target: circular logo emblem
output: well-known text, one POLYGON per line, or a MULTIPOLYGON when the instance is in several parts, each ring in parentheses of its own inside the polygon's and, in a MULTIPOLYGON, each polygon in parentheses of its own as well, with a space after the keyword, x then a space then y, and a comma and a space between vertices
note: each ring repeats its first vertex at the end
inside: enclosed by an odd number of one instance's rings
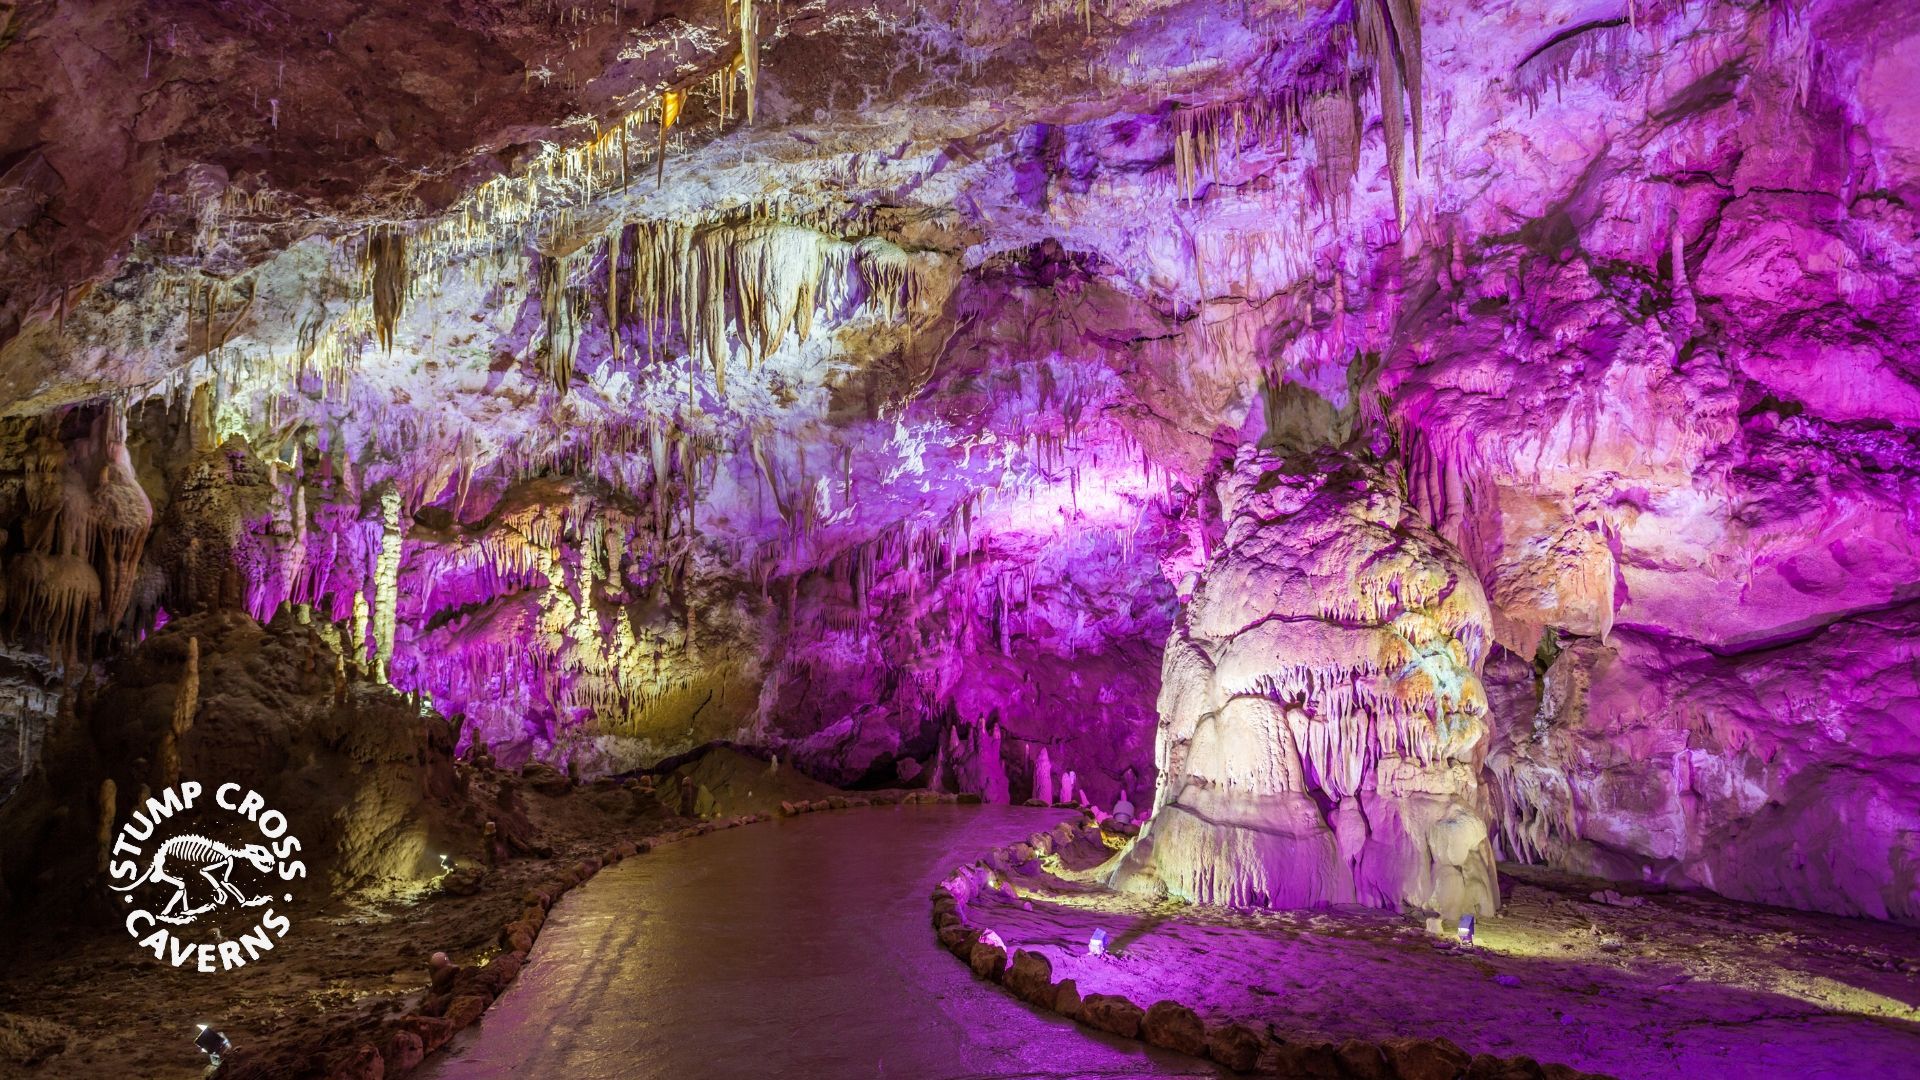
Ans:
POLYGON ((184 780, 148 798, 134 810, 116 835, 109 862, 110 886, 127 909, 125 928, 141 947, 171 965, 209 972, 237 969, 264 957, 291 928, 283 906, 292 902, 291 883, 306 877, 306 865, 294 857, 303 847, 283 814, 267 806, 263 797, 237 783, 219 784, 208 801, 204 784, 184 780))

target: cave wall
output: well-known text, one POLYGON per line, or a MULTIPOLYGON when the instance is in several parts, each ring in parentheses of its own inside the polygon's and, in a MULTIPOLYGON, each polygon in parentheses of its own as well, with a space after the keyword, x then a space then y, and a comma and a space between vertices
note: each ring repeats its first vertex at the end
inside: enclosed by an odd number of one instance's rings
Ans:
MULTIPOLYGON (((1076 6, 854 5, 761 13, 750 37, 723 2, 532 11, 464 7, 430 35, 378 0, 286 13, 148 12, 102 51, 106 9, 26 3, 0 35, 10 113, 0 132, 0 522, 20 699, 54 717, 61 681, 176 618, 211 609, 293 619, 402 692, 417 693, 503 759, 609 772, 723 737, 764 744, 836 782, 930 782, 1017 800, 1037 794, 1172 805, 1158 731, 1176 720, 1162 655, 1193 621, 1192 599, 1239 572, 1219 483, 1250 445, 1299 464, 1329 445, 1364 453, 1486 608, 1484 772, 1452 787, 1500 854, 1828 910, 1913 919, 1920 760, 1900 632, 1915 596, 1920 397, 1913 342, 1920 109, 1907 93, 1920 16, 1851 0, 1257 3, 1137 0, 1108 4, 1090 29, 1076 6), (472 87, 425 77, 439 56, 480 63, 472 87), (33 72, 90 79, 82 110, 33 72)), ((1305 777, 1284 789, 1327 813, 1351 793, 1305 777)), ((23 770, 45 718, 12 728, 23 770)), ((1394 883, 1368 899, 1425 904, 1394 883)))

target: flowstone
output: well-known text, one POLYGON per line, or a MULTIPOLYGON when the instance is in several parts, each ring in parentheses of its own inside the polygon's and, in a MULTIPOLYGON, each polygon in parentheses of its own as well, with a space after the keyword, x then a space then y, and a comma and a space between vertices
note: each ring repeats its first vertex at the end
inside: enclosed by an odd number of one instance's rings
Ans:
POLYGON ((1159 775, 1152 819, 1114 869, 1115 886, 1197 902, 1282 908, 1344 902, 1427 911, 1449 918, 1493 912, 1498 901, 1486 806, 1478 781, 1487 742, 1487 702, 1478 674, 1491 638, 1489 608, 1479 583, 1456 552, 1406 503, 1394 476, 1364 456, 1331 450, 1289 459, 1248 447, 1218 486, 1227 533, 1170 636, 1164 663, 1155 754, 1159 775))

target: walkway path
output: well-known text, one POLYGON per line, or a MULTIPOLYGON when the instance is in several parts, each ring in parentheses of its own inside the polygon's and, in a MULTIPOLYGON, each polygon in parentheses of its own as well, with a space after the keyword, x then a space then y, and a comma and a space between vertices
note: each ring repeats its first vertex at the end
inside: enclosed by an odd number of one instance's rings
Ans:
POLYGON ((1208 1063, 1099 1035, 1021 1004, 997 987, 974 980, 966 967, 941 950, 930 928, 928 893, 943 875, 989 848, 1053 825, 1062 812, 1008 807, 908 806, 821 813, 710 834, 611 867, 558 902, 522 974, 479 1025, 432 1062, 422 1075, 440 1080, 803 1078, 807 1080, 1216 1076, 1208 1063))

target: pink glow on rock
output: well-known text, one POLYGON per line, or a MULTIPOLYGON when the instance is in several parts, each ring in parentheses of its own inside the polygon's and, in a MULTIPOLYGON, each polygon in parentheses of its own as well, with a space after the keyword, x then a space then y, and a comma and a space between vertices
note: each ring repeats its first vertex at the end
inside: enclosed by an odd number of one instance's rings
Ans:
POLYGON ((1168 641, 1154 757, 1160 773, 1151 821, 1120 860, 1112 880, 1125 891, 1237 906, 1290 907, 1354 902, 1430 912, 1445 918, 1492 913, 1497 905, 1492 854, 1477 781, 1489 725, 1478 669, 1489 642, 1486 600, 1459 557, 1431 532, 1376 464, 1333 452, 1292 460, 1246 449, 1219 485, 1227 536, 1168 641))
MULTIPOLYGON (((1013 87, 1003 110, 878 96, 876 123, 898 122, 913 134, 847 201, 896 208, 911 224, 859 236, 867 219, 836 220, 842 236, 716 221, 798 172, 763 155, 754 129, 687 148, 687 187, 594 207, 596 219, 664 227, 682 216, 755 252, 774 234, 839 261, 773 260, 762 295, 795 298, 818 275, 807 340, 752 341, 756 312, 736 287, 703 297, 726 325, 702 350, 683 311, 622 318, 601 313, 628 242, 582 233, 564 288, 588 311, 564 392, 535 362, 552 316, 522 267, 423 281, 384 356, 368 351, 336 385, 308 371, 293 385, 238 377, 203 384, 191 407, 190 452, 164 457, 170 496, 135 612, 226 605, 273 619, 285 604, 504 759, 616 769, 723 737, 774 746, 820 776, 893 783, 909 775, 993 798, 1066 797, 1065 777, 1097 805, 1197 778, 1232 788, 1280 742, 1287 707, 1335 700, 1340 686, 1313 685, 1286 702, 1217 674, 1219 662, 1333 672, 1379 657, 1282 635, 1264 649, 1228 647, 1253 618, 1218 634, 1222 654, 1168 658, 1168 644, 1234 601, 1243 615, 1344 630, 1337 566, 1316 571, 1298 596, 1251 571, 1233 530, 1284 532, 1295 508, 1228 506, 1215 487, 1253 443, 1299 462, 1328 445, 1376 457, 1386 478, 1341 511, 1363 518, 1391 500, 1430 559, 1392 588, 1416 588, 1426 571, 1481 599, 1474 616, 1402 636, 1417 650, 1440 642, 1451 664, 1390 664, 1408 717, 1491 654, 1496 674, 1492 708, 1434 707, 1407 772, 1309 712, 1293 741, 1300 781, 1265 786, 1249 822, 1298 825, 1280 849, 1250 856, 1200 829, 1185 868, 1262 863, 1274 872, 1263 901, 1425 903, 1422 875, 1484 861, 1472 823, 1491 826, 1508 856, 1694 884, 1752 898, 1913 919, 1917 787, 1900 643, 1920 581, 1920 110, 1899 88, 1911 80, 1920 15, 1896 5, 1425 4, 1420 169, 1395 170, 1381 95, 1340 32, 1350 9, 1272 17, 1255 27, 1226 5, 1176 6, 1074 38, 1081 65, 1138 80, 1065 101, 1013 87), (1174 775, 1154 736, 1186 684, 1165 685, 1162 666, 1220 694, 1184 719, 1229 716, 1261 737, 1214 748, 1220 772, 1174 775), (1430 855, 1433 827, 1463 821, 1461 864, 1430 855), (1490 815, 1478 808, 1475 746, 1493 747, 1490 815), (244 438, 219 436, 207 416, 274 417, 244 438), (398 625, 391 656, 375 656, 382 622, 398 625)), ((957 42, 1017 27, 1020 49, 1054 49, 1027 13, 987 6, 957 42)), ((263 298, 320 319, 304 297, 331 294, 291 253, 274 274, 298 282, 301 298, 263 298)), ((287 354, 292 327, 242 327, 232 349, 287 354)), ((794 145, 837 145, 794 114, 794 145)))

